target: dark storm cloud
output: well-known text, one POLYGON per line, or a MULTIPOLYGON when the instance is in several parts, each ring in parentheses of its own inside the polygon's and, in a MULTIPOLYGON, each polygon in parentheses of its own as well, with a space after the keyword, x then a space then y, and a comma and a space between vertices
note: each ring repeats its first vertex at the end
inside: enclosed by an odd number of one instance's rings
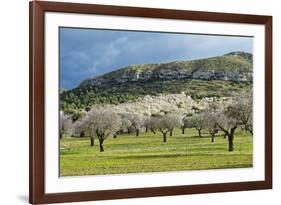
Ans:
POLYGON ((60 87, 70 89, 78 86, 80 82, 86 78, 96 76, 132 64, 157 63, 167 62, 177 60, 185 60, 202 58, 219 55, 234 51, 241 51, 252 52, 252 44, 253 39, 249 37, 236 37, 222 36, 200 35, 164 33, 142 32, 120 31, 89 29, 82 29, 60 28, 60 35, 60 87))

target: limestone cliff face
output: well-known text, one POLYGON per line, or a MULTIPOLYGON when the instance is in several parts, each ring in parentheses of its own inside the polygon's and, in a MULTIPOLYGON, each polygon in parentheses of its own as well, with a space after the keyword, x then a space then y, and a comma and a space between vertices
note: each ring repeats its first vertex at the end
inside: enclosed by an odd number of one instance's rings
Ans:
POLYGON ((160 64, 155 64, 133 65, 105 74, 101 76, 86 80, 81 83, 80 86, 87 85, 95 86, 111 82, 123 83, 135 81, 165 80, 191 79, 206 80, 219 80, 240 82, 243 81, 252 81, 253 78, 252 73, 253 66, 252 65, 252 54, 241 52, 233 52, 222 56, 196 60, 186 61, 176 61, 168 63, 160 64))

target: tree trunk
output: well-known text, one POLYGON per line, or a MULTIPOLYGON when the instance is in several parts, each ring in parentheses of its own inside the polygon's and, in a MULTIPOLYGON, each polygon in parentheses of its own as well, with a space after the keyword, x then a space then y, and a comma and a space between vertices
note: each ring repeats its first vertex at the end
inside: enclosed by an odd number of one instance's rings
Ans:
POLYGON ((229 135, 231 136, 228 136, 229 148, 229 152, 232 152, 234 148, 233 145, 233 136, 229 135))
POLYGON ((173 129, 171 129, 170 132, 170 136, 174 135, 173 134, 173 129))
POLYGON ((138 138, 139 134, 139 129, 136 129, 136 135, 138 138))
POLYGON ((247 127, 246 130, 246 131, 250 132, 250 133, 253 137, 253 130, 247 127))
POLYGON ((62 133, 60 131, 59 136, 59 138, 62 139, 62 133))
POLYGON ((117 134, 114 134, 113 137, 115 140, 117 138, 117 134))
POLYGON ((146 134, 148 131, 148 127, 146 125, 145 130, 146 134))
POLYGON ((167 140, 167 136, 166 138, 167 133, 163 133, 163 142, 165 142, 166 144, 167 140))
POLYGON ((185 134, 185 128, 182 128, 182 134, 185 134))
POLYGON ((100 148, 100 152, 104 152, 103 141, 101 138, 99 141, 100 142, 99 146, 100 148))
POLYGON ((103 144, 100 144, 100 152, 104 152, 104 149, 103 144))
POLYGON ((227 134, 225 133, 223 138, 226 139, 227 134))
POLYGON ((253 137, 253 130, 249 130, 250 133, 253 137))
POLYGON ((201 133, 201 129, 198 129, 198 133, 199 137, 202 137, 201 133))
POLYGON ((131 132, 130 128, 127 128, 128 135, 129 134, 131 134, 131 132))
POLYGON ((214 142, 215 134, 216 133, 211 133, 212 138, 211 142, 214 142))
POLYGON ((228 136, 229 148, 229 152, 233 151, 234 149, 233 141, 234 139, 234 133, 237 127, 236 125, 235 127, 231 128, 230 132, 228 136))
POLYGON ((92 135, 90 138, 90 146, 94 146, 94 137, 92 135))
POLYGON ((154 133, 152 134, 156 134, 154 129, 151 129, 151 131, 154 133))
POLYGON ((83 133, 82 131, 80 134, 80 137, 84 137, 85 135, 84 131, 83 133))

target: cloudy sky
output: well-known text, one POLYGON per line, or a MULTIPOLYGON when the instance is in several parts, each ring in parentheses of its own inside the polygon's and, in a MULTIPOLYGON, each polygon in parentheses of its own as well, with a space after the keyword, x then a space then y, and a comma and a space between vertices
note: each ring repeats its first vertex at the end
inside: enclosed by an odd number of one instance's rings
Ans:
POLYGON ((92 77, 106 73, 131 64, 158 63, 168 62, 178 60, 185 60, 202 58, 220 55, 230 52, 239 51, 252 52, 253 39, 250 37, 238 37, 222 36, 202 35, 182 34, 168 33, 146 32, 118 31, 108 30, 85 29, 60 28, 60 88, 71 89, 76 87, 86 78, 92 77))

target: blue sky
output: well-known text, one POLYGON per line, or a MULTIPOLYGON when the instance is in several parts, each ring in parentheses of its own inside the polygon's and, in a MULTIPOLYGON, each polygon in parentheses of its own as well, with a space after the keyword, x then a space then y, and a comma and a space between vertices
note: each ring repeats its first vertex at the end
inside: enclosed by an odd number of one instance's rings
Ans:
POLYGON ((252 52, 253 38, 249 37, 216 36, 210 35, 200 35, 150 32, 117 31, 109 30, 87 29, 60 28, 60 88, 71 89, 77 87, 84 79, 103 74, 126 66, 132 64, 159 63, 168 62, 178 60, 185 60, 202 58, 220 55, 230 52, 239 51, 252 52))

